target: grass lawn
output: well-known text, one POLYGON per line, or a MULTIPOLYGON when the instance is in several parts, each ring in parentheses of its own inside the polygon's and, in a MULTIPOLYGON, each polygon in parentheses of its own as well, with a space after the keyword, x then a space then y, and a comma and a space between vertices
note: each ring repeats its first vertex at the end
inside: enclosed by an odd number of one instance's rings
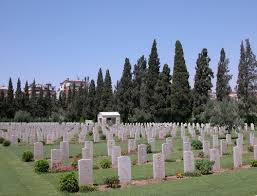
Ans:
MULTIPOLYGON (((134 195, 208 195, 257 195, 257 168, 245 169, 235 172, 228 172, 212 175, 204 176, 173 181, 165 181, 158 184, 147 185, 139 187, 137 186, 131 186, 125 189, 110 190, 106 192, 84 193, 77 193, 72 195, 134 195)), ((37 195, 68 195, 58 191, 58 184, 60 176, 64 173, 50 173, 38 175, 33 170, 33 162, 29 163, 25 163, 21 161, 21 156, 23 151, 29 150, 33 151, 33 146, 29 145, 19 144, 19 146, 14 146, 4 147, 0 144, 0 154, 1 158, 0 165, 0 195, 6 196, 11 195, 24 195, 28 196, 37 195)), ((182 144, 181 139, 175 139, 173 144, 174 148, 171 158, 178 162, 165 162, 166 175, 174 175, 178 171, 183 172, 183 161, 179 161, 182 155, 182 144)), ((141 166, 137 165, 132 165, 132 179, 145 179, 152 178, 152 163, 141 166)), ((117 175, 117 169, 97 169, 93 171, 95 184, 102 184, 105 177, 117 175)), ((94 164, 98 166, 100 160, 107 155, 106 142, 94 143, 94 164)), ((229 146, 229 154, 221 157, 221 168, 233 168, 232 146, 229 146)), ((83 144, 70 144, 70 155, 73 156, 80 154, 83 144)), ((248 164, 253 157, 253 152, 247 152, 247 144, 244 148, 245 153, 243 157, 244 164, 248 164)), ((50 158, 50 150, 54 148, 59 148, 58 144, 44 146, 44 154, 46 158, 50 158)), ((159 153, 162 144, 165 140, 156 140, 156 149, 159 153)), ((123 152, 127 151, 127 144, 116 141, 116 144, 121 146, 123 152)), ((137 154, 130 155, 132 160, 137 160, 137 154)), ((148 154, 148 160, 152 161, 152 154, 148 154)), ((196 158, 200 150, 193 152, 196 158)), ((70 161, 64 161, 67 163, 71 162, 72 158, 70 161)), ((244 142, 247 143, 247 137, 244 142)), ((140 143, 145 142, 140 140, 140 143)))

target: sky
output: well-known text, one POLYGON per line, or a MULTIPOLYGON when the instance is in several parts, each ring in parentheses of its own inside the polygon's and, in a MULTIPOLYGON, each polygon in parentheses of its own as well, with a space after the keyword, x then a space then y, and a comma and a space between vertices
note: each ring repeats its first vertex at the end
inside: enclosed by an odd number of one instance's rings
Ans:
MULTIPOLYGON (((249 38, 253 51, 257 55, 257 0, 217 0, 213 1, 199 0, 181 0, 177 1, 169 0, 131 0, 127 1, 115 0, 78 0, 74 1, 68 0, 0 0, 0 85, 7 85, 10 76, 15 86, 19 76, 23 86, 27 79, 30 84, 35 77, 37 83, 51 83, 58 88, 60 83, 67 78, 76 79, 88 76, 92 79, 96 79, 99 68, 103 69, 105 75, 106 68, 110 70, 113 84, 121 77, 125 58, 128 57, 133 67, 139 57, 143 54, 148 59, 153 40, 156 39, 162 69, 163 64, 167 63, 171 69, 172 74, 175 45, 176 40, 180 40, 183 46, 185 58, 190 77, 190 82, 192 87, 195 70, 196 60, 203 47, 207 49, 211 59, 210 66, 216 75, 220 51, 222 47, 225 49, 227 57, 230 61, 229 68, 233 77, 230 86, 235 87, 237 76, 237 69, 239 60, 240 44, 242 40, 249 38)), ((216 79, 212 79, 214 86, 216 79)))

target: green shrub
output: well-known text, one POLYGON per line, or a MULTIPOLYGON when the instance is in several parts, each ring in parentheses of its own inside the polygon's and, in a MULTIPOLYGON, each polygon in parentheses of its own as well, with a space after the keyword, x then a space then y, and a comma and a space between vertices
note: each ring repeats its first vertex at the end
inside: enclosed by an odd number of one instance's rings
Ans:
POLYGON ((8 140, 4 140, 3 142, 3 146, 10 146, 11 142, 8 140))
POLYGON ((199 170, 201 174, 205 175, 213 173, 212 172, 212 166, 214 165, 214 161, 206 160, 208 159, 205 159, 201 160, 196 160, 195 165, 197 170, 199 170))
POLYGON ((107 186, 107 187, 114 188, 119 188, 119 180, 118 176, 113 176, 111 177, 106 177, 104 180, 104 184, 108 185, 107 186))
POLYGON ((3 137, 0 137, 0 144, 2 144, 5 140, 3 137))
POLYGON ((106 140, 106 136, 104 134, 100 134, 100 139, 102 140, 106 140))
POLYGON ((249 152, 253 152, 254 151, 253 146, 248 146, 248 150, 249 152))
POLYGON ((252 160, 251 163, 251 167, 257 167, 257 160, 252 160))
POLYGON ((77 168, 78 164, 78 160, 76 159, 74 159, 71 164, 74 168, 77 168))
POLYGON ((110 168, 112 163, 111 162, 109 159, 102 159, 100 162, 100 164, 101 168, 105 169, 110 168))
POLYGON ((80 186, 80 190, 79 188, 80 192, 85 192, 83 193, 98 191, 98 188, 96 186, 92 185, 89 185, 85 186, 80 186))
POLYGON ((30 113, 26 111, 20 111, 22 110, 18 111, 15 113, 14 120, 16 122, 30 122, 31 120, 31 115, 30 113))
POLYGON ((197 170, 193 172, 188 172, 184 173, 184 176, 193 177, 198 177, 202 175, 200 171, 198 170, 197 170))
POLYGON ((87 134, 88 136, 92 136, 93 134, 92 130, 91 132, 90 130, 87 134))
POLYGON ((46 142, 44 141, 39 141, 44 145, 42 146, 46 145, 46 142))
POLYGON ((93 165, 93 169, 99 169, 99 166, 95 165, 93 165))
POLYGON ((22 156, 22 160, 25 162, 29 162, 33 160, 33 153, 30 151, 26 151, 24 152, 23 152, 22 156))
POLYGON ((166 134, 165 138, 168 138, 173 136, 169 133, 167 134, 166 134))
POLYGON ((204 158, 204 154, 203 151, 200 151, 198 154, 199 159, 200 158, 204 158))
POLYGON ((35 172, 41 173, 45 173, 48 172, 49 168, 49 164, 47 160, 40 160, 36 161, 34 166, 35 172))
POLYGON ((74 172, 70 172, 65 174, 60 178, 60 183, 59 181, 60 186, 60 190, 62 191, 73 192, 78 192, 79 190, 78 180, 77 180, 74 172))
POLYGON ((199 150, 203 148, 202 146, 202 142, 198 140, 194 140, 191 142, 191 146, 192 146, 194 150, 199 150))

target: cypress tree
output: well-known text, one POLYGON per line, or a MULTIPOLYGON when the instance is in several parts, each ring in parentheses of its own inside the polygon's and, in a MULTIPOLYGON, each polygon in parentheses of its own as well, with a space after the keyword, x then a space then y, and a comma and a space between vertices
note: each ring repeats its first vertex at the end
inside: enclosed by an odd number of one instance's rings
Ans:
POLYGON ((46 115, 46 104, 43 92, 43 88, 41 86, 38 98, 36 100, 36 107, 35 109, 37 118, 38 117, 45 117, 46 115))
POLYGON ((134 65, 133 78, 132 84, 133 88, 132 94, 133 110, 138 111, 136 110, 140 110, 141 107, 140 106, 141 88, 145 75, 147 68, 147 63, 145 58, 144 55, 138 59, 137 64, 134 65))
POLYGON ((171 106, 172 120, 178 122, 183 122, 187 121, 190 117, 192 112, 192 101, 190 87, 188 79, 189 79, 189 74, 187 70, 187 67, 185 62, 183 49, 181 44, 180 41, 176 41, 175 48, 174 64, 171 88, 171 93, 170 102, 171 106))
POLYGON ((30 105, 29 103, 30 111, 30 112, 33 117, 36 117, 37 111, 37 104, 36 89, 36 83, 34 78, 32 85, 31 86, 30 105))
POLYGON ((238 67, 238 71, 237 86, 237 95, 239 99, 247 97, 246 96, 247 92, 246 93, 247 86, 246 81, 247 83, 247 78, 246 80, 247 74, 247 68, 246 61, 245 50, 243 41, 242 40, 240 47, 240 59, 238 67))
POLYGON ((96 110, 96 114, 97 114, 103 110, 101 106, 102 96, 104 81, 103 83, 103 78, 102 69, 100 68, 98 72, 97 82, 96 93, 95 98, 96 110))
POLYGON ((85 119, 86 117, 87 113, 86 115, 87 102, 89 87, 90 83, 89 85, 89 77, 85 77, 85 84, 83 88, 82 97, 82 108, 83 106, 82 111, 82 115, 85 119))
POLYGON ((230 75, 229 76, 229 71, 228 67, 229 61, 230 60, 226 59, 226 56, 224 48, 222 48, 220 54, 220 60, 218 64, 217 80, 216 85, 216 96, 218 101, 223 101, 221 100, 228 99, 229 97, 229 93, 231 92, 231 88, 229 84, 229 80, 233 77, 230 75))
POLYGON ((128 58, 127 59, 126 57, 123 71, 122 76, 119 83, 116 96, 117 96, 117 108, 121 115, 121 118, 122 122, 128 122, 130 115, 131 117, 132 109, 132 101, 131 97, 132 87, 132 79, 131 66, 130 62, 128 58))
POLYGON ((5 96, 3 91, 0 91, 0 118, 6 117, 6 101, 5 96))
POLYGON ((45 104, 45 109, 47 118, 48 117, 50 117, 53 109, 54 108, 54 104, 52 103, 54 103, 52 99, 50 87, 48 86, 46 90, 46 94, 44 98, 45 104))
POLYGON ((241 45, 241 49, 240 60, 238 68, 239 70, 237 84, 237 92, 239 100, 239 106, 241 118, 242 116, 248 124, 257 120, 257 97, 256 99, 257 91, 257 63, 255 54, 252 51, 250 44, 249 39, 245 39, 245 49, 242 41, 241 45))
POLYGON ((14 106, 14 96, 13 92, 14 92, 11 78, 9 78, 8 90, 7 93, 6 101, 7 113, 6 111, 7 115, 5 115, 9 118, 13 118, 14 116, 15 109, 14 106))
POLYGON ((21 82, 19 78, 18 78, 16 90, 15 95, 15 104, 17 112, 18 110, 22 110, 23 108, 23 94, 21 88, 21 82))
POLYGON ((96 108, 95 99, 96 91, 95 84, 94 80, 91 80, 88 92, 88 95, 86 107, 86 118, 89 119, 93 120, 95 119, 97 114, 96 113, 96 108))
POLYGON ((141 103, 140 103, 144 112, 148 119, 145 120, 149 121, 153 120, 153 115, 155 111, 155 105, 156 101, 153 95, 154 95, 154 90, 159 78, 159 75, 160 61, 158 57, 157 46, 156 40, 154 40, 151 50, 151 52, 149 56, 147 73, 146 74, 145 83, 142 88, 142 94, 141 103))
POLYGON ((102 94, 101 104, 102 106, 100 107, 104 110, 102 111, 112 111, 113 99, 112 83, 110 73, 108 69, 107 69, 104 82, 102 94))
POLYGON ((209 94, 211 90, 212 86, 211 80, 213 77, 213 73, 210 67, 209 66, 210 59, 208 56, 208 52, 206 48, 204 48, 200 54, 199 53, 198 58, 196 64, 196 73, 194 79, 193 101, 193 114, 196 119, 196 120, 200 120, 200 114, 204 111, 204 107, 210 98, 209 94))
POLYGON ((166 122, 170 120, 170 90, 171 84, 170 82, 171 78, 170 74, 170 70, 167 64, 165 64, 161 73, 158 81, 155 87, 155 91, 154 98, 156 100, 155 107, 154 117, 155 121, 160 122, 166 122))
POLYGON ((68 107, 72 102, 72 91, 70 86, 69 85, 67 94, 66 98, 67 96, 66 105, 66 110, 68 107))
POLYGON ((29 101, 30 103, 29 96, 29 90, 28 81, 26 81, 24 89, 23 99, 23 103, 24 107, 23 110, 25 111, 29 111, 29 101))

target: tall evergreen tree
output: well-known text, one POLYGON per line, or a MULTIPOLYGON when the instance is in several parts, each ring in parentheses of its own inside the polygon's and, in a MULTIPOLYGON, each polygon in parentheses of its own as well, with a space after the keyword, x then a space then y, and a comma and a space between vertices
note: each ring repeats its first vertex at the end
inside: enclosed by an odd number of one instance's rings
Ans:
POLYGON ((24 106, 23 110, 25 111, 29 111, 29 90, 28 81, 26 81, 24 89, 23 100, 23 106, 24 106))
POLYGON ((104 110, 102 111, 112 111, 113 102, 113 98, 112 83, 110 73, 108 69, 107 68, 106 72, 103 88, 102 95, 101 104, 102 106, 100 107, 104 110))
POLYGON ((237 86, 237 95, 239 99, 244 98, 247 96, 247 90, 246 92, 247 87, 247 83, 246 85, 247 79, 247 68, 246 61, 245 50, 243 41, 242 40, 240 47, 240 59, 238 67, 238 71, 237 86))
POLYGON ((218 64, 218 68, 216 86, 216 96, 218 101, 223 101, 221 100, 228 99, 229 97, 229 93, 231 92, 231 88, 229 84, 229 81, 232 77, 232 75, 229 75, 229 71, 228 67, 229 61, 230 60, 226 59, 226 56, 224 48, 222 48, 220 54, 220 60, 218 64))
POLYGON ((46 116, 46 102, 44 96, 43 88, 41 87, 40 86, 40 91, 39 95, 36 100, 36 104, 37 102, 36 106, 35 104, 36 108, 34 108, 35 112, 37 117, 41 117, 41 118, 46 116))
POLYGON ((209 94, 211 90, 212 86, 212 84, 211 80, 213 77, 213 73, 210 67, 209 66, 210 59, 208 56, 208 52, 206 48, 205 47, 199 55, 196 64, 196 73, 194 79, 193 101, 193 114, 196 119, 197 120, 201 120, 200 118, 200 114, 204 111, 204 107, 210 98, 209 94))
POLYGON ((6 116, 9 118, 13 118, 14 116, 15 109, 14 106, 15 106, 14 103, 14 96, 13 92, 14 94, 13 86, 11 78, 9 78, 8 91, 7 90, 6 105, 7 109, 6 112, 6 116))
POLYGON ((97 80, 96 93, 95 98, 96 110, 96 114, 97 114, 103 110, 101 107, 102 96, 103 88, 104 84, 103 79, 102 69, 100 67, 98 74, 97 80))
POLYGON ((3 91, 1 89, 0 94, 0 118, 6 117, 6 101, 5 96, 3 91))
POLYGON ((133 78, 133 85, 132 83, 133 89, 132 94, 133 110, 140 110, 140 106, 141 88, 146 72, 147 68, 147 63, 145 58, 144 55, 138 59, 137 64, 134 65, 133 78))
POLYGON ((183 122, 187 121, 190 117, 192 113, 192 99, 189 82, 188 80, 189 78, 189 74, 187 70, 187 67, 185 62, 183 49, 181 44, 180 41, 176 41, 175 48, 174 64, 173 71, 171 90, 171 94, 170 101, 171 106, 172 120, 178 122, 183 122))
POLYGON ((44 98, 45 104, 46 116, 49 117, 51 116, 52 111, 54 108, 54 103, 53 105, 54 101, 53 103, 54 100, 52 100, 51 91, 50 87, 48 86, 47 85, 46 93, 44 98))
POLYGON ((82 97, 82 116, 86 118, 87 114, 86 113, 87 104, 88 100, 87 102, 89 88, 90 82, 89 84, 90 80, 89 82, 89 77, 85 77, 85 84, 83 88, 82 97))
POLYGON ((257 64, 256 57, 252 51, 250 44, 249 39, 245 39, 245 48, 243 42, 241 44, 241 49, 240 60, 238 68, 239 70, 237 84, 237 93, 239 100, 240 105, 239 106, 240 112, 241 118, 242 116, 245 120, 245 121, 249 123, 257 120, 257 100, 256 96, 257 92, 257 64))
POLYGON ((37 115, 37 104, 36 89, 36 83, 34 78, 32 85, 31 83, 31 88, 30 103, 29 105, 30 109, 30 114, 31 112, 32 117, 36 117, 37 115))
POLYGON ((68 89, 66 97, 67 97, 66 101, 66 105, 65 108, 67 109, 70 104, 72 103, 72 91, 70 86, 69 85, 68 89))
POLYGON ((149 121, 153 120, 153 115, 155 111, 155 105, 156 101, 153 95, 154 95, 154 90, 159 78, 159 75, 160 61, 158 57, 157 46, 156 40, 154 40, 151 50, 151 52, 149 56, 147 73, 146 74, 145 83, 142 88, 142 97, 140 101, 141 102, 140 105, 141 105, 147 119, 145 120, 149 121))
POLYGON ((23 108, 23 94, 21 88, 21 82, 19 78, 18 78, 16 90, 15 95, 15 104, 17 112, 18 110, 22 110, 23 108))
POLYGON ((154 98, 156 102, 155 105, 154 117, 155 121, 160 122, 166 122, 170 120, 170 94, 171 84, 170 82, 171 78, 170 74, 170 70, 167 64, 165 64, 161 73, 158 81, 155 87, 155 89, 154 98))
POLYGON ((120 80, 116 95, 117 97, 117 106, 118 110, 121 114, 121 118, 122 122, 128 122, 130 115, 131 117, 132 109, 132 101, 131 97, 132 87, 132 79, 131 66, 130 62, 128 58, 126 58, 125 61, 124 67, 121 79, 120 80))
POLYGON ((96 108, 95 99, 96 91, 95 84, 94 80, 91 80, 88 92, 88 95, 86 107, 86 118, 89 119, 93 120, 95 119, 97 114, 96 113, 96 108))

